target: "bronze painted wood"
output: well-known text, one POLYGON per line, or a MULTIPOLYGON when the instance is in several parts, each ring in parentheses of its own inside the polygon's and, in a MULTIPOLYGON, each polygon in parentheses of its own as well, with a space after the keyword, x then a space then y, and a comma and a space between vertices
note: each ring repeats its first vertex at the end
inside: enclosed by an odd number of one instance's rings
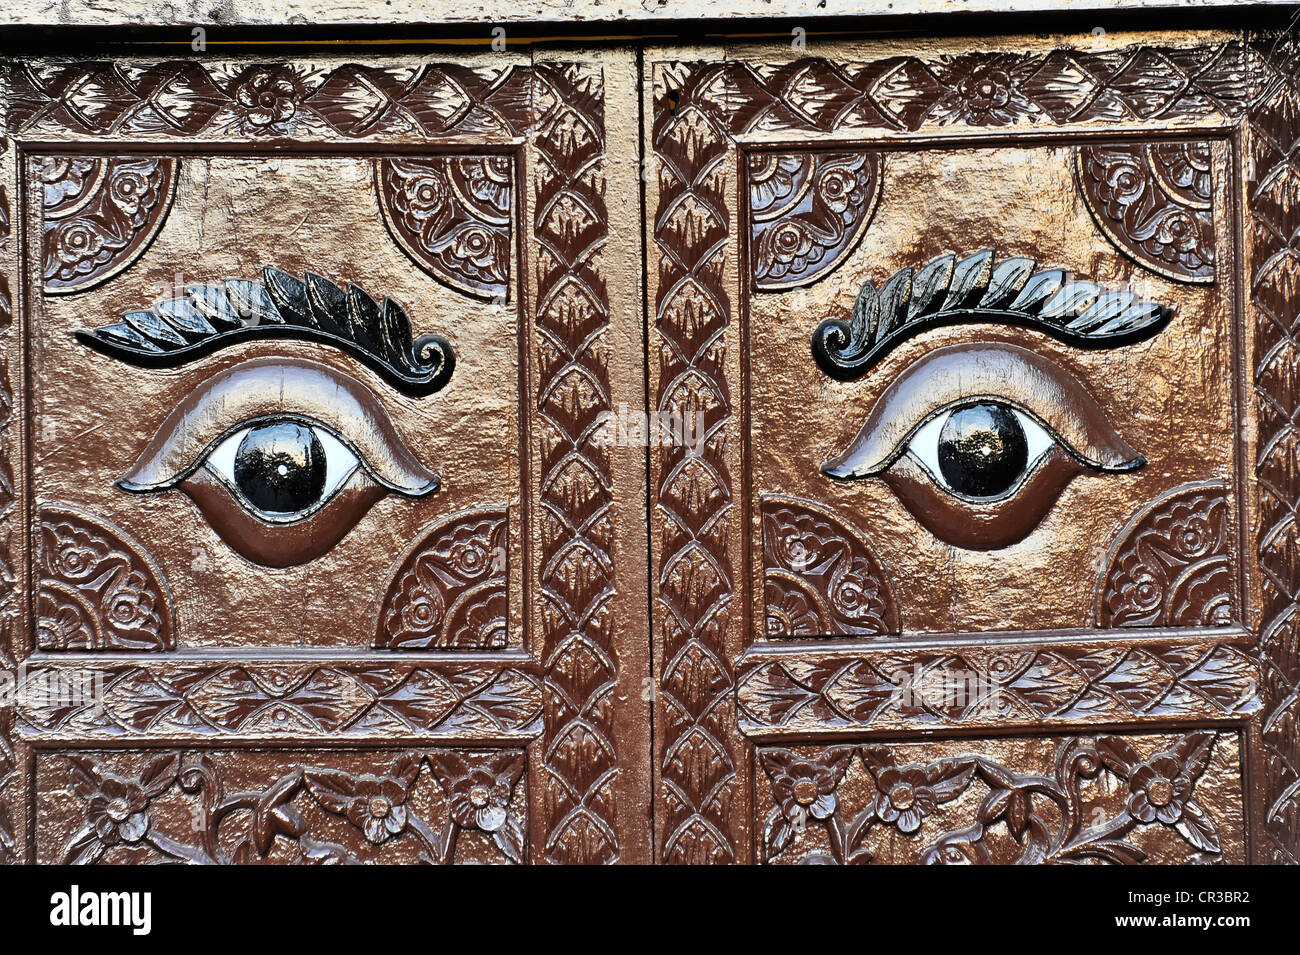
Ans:
POLYGON ((13 862, 1124 863, 1300 862, 1295 409, 1300 83, 1290 41, 1209 30, 1064 36, 821 40, 806 52, 783 43, 624 47, 603 40, 555 51, 304 56, 268 47, 248 56, 18 57, 3 64, 4 145, 0 157, 0 669, 22 685, 0 712, 0 858, 13 862))

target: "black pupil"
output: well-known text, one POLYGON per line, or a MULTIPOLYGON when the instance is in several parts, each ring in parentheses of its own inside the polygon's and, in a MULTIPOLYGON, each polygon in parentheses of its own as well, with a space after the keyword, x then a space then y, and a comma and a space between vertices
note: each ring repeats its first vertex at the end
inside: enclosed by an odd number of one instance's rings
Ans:
POLYGON ((938 460, 942 476, 953 490, 968 497, 994 497, 1004 493, 1014 485, 1026 468, 1028 453, 1025 433, 1014 412, 1006 405, 985 401, 952 411, 940 432, 938 446, 938 460))
POLYGON ((289 514, 305 510, 319 500, 325 490, 326 470, 326 456, 321 442, 310 428, 291 422, 278 422, 251 429, 240 443, 235 456, 234 477, 238 489, 255 508, 268 513, 289 514))

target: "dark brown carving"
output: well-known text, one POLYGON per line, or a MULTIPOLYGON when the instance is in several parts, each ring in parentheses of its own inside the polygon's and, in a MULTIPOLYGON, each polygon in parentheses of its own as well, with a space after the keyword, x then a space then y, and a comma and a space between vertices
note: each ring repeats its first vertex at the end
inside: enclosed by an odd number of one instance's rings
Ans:
POLYGON ((81 61, 38 71, 28 62, 9 65, 10 129, 29 133, 44 129, 98 135, 195 137, 204 134, 250 139, 388 136, 473 141, 503 141, 526 132, 531 122, 530 70, 509 67, 473 68, 450 63, 420 64, 405 70, 349 63, 320 69, 311 64, 252 64, 231 72, 194 61, 174 60, 154 64, 81 61))
POLYGON ((171 600, 164 577, 144 548, 124 531, 106 521, 66 504, 41 505, 37 515, 37 645, 44 650, 163 650, 175 646, 171 600))
POLYGON ((46 293, 68 293, 86 290, 121 272, 143 253, 162 226, 173 197, 179 166, 178 160, 144 157, 102 157, 73 155, 41 157, 37 162, 43 193, 42 277, 46 293))
POLYGON ((1143 508, 1118 535, 1099 585, 1097 621, 1102 627, 1195 626, 1227 626, 1235 620, 1238 603, 1231 543, 1234 529, 1226 487, 1217 483, 1175 489, 1143 508))
POLYGON ((894 634, 900 629, 892 586, 864 534, 827 507, 795 498, 768 494, 761 497, 764 568, 765 631, 768 638, 894 634))
POLYGON ((375 160, 376 187, 386 224, 400 247, 425 271, 456 289, 474 295, 505 300, 508 295, 512 232, 514 165, 509 156, 490 155, 423 158, 392 158, 375 160))
MULTIPOLYGON (((19 369, 18 340, 14 327, 14 308, 9 277, 16 264, 11 257, 13 175, 12 152, 8 138, 0 139, 0 174, 5 178, 0 184, 0 669, 12 671, 21 650, 16 638, 23 619, 18 582, 23 560, 23 540, 14 522, 21 511, 15 479, 15 444, 19 427, 11 375, 19 369)), ((0 707, 0 864, 10 864, 20 858, 19 829, 23 815, 22 803, 26 798, 25 774, 20 771, 20 758, 15 743, 15 711, 13 707, 0 707)))
POLYGON ((1033 258, 1013 257, 996 262, 990 248, 959 259, 952 252, 935 258, 914 272, 910 267, 896 272, 878 291, 869 280, 863 284, 849 321, 829 317, 816 328, 812 341, 813 356, 824 372, 842 382, 860 377, 906 340, 930 328, 973 322, 1027 327, 1079 347, 1116 347, 1148 338, 1162 330, 1173 315, 1170 307, 1138 299, 1131 290, 1108 291, 1089 281, 1075 280, 1063 269, 1036 270, 1033 258))
POLYGON ((806 654, 797 659, 751 651, 736 689, 741 728, 747 735, 792 737, 888 730, 929 731, 944 726, 1015 726, 1070 725, 1085 721, 1125 722, 1134 720, 1167 722, 1247 717, 1259 711, 1259 670, 1246 648, 1217 643, 1167 640, 1132 647, 1101 638, 1048 647, 1028 648, 974 646, 942 651, 911 651, 892 645, 878 649, 806 654))
POLYGON ((175 367, 234 344, 270 338, 292 338, 329 344, 360 360, 399 390, 418 398, 439 391, 448 383, 454 369, 454 353, 449 342, 439 334, 424 334, 412 341, 409 319, 400 305, 386 296, 381 305, 350 281, 345 291, 328 280, 309 272, 304 281, 267 266, 263 282, 230 278, 219 284, 190 286, 185 296, 125 315, 122 322, 76 333, 77 340, 92 348, 135 365, 152 368, 175 367))
MULTIPOLYGON (((427 740, 529 740, 542 729, 542 680, 523 659, 474 663, 407 663, 399 659, 379 660, 372 656, 361 660, 301 661, 250 659, 238 663, 161 659, 157 663, 99 666, 103 690, 98 698, 78 698, 74 693, 25 693, 17 701, 23 731, 64 740, 120 741, 144 735, 171 740, 201 740, 218 737, 381 740, 396 736, 427 740)), ((32 665, 27 674, 30 686, 75 686, 84 675, 78 663, 32 665)))
POLYGON ((37 770, 48 791, 69 789, 79 802, 81 819, 47 812, 43 832, 71 828, 62 845, 38 845, 40 861, 80 864, 103 862, 208 864, 406 862, 445 864, 467 861, 525 861, 523 794, 516 786, 524 771, 524 754, 520 750, 403 752, 378 761, 370 754, 298 754, 277 779, 268 775, 274 764, 258 768, 267 777, 261 788, 227 792, 232 783, 246 787, 247 757, 230 751, 171 751, 128 754, 72 753, 51 757, 37 770))
POLYGON ((1078 150, 1078 185, 1099 228, 1123 252, 1157 273, 1182 281, 1213 282, 1215 275, 1215 246, 1211 144, 1207 140, 1082 146, 1078 150))
POLYGON ((1300 177, 1300 90, 1293 44, 1284 44, 1278 62, 1288 62, 1288 75, 1251 113, 1248 157, 1255 174, 1247 184, 1251 249, 1248 277, 1255 327, 1253 377, 1258 433, 1254 474, 1259 488, 1257 549, 1263 588, 1262 623, 1258 644, 1265 709, 1261 720, 1256 802, 1260 828, 1257 861, 1292 865, 1300 861, 1300 644, 1296 629, 1300 614, 1300 568, 1297 564, 1297 503, 1300 499, 1300 434, 1295 423, 1300 412, 1300 392, 1295 385, 1300 353, 1295 327, 1300 314, 1300 240, 1293 223, 1298 206, 1294 184, 1300 177))
POLYGON ((774 152, 758 151, 749 154, 747 178, 751 229, 751 268, 756 289, 782 289, 808 284, 829 274, 852 250, 864 232, 878 201, 881 182, 881 156, 871 152, 848 153, 809 151, 774 152))
POLYGON ((1218 748, 1234 748, 1234 734, 1200 731, 1172 737, 1099 736, 1064 738, 1031 762, 1019 759, 1012 766, 981 750, 962 752, 949 745, 875 745, 759 750, 770 793, 764 840, 766 861, 847 864, 917 862, 933 864, 1028 864, 1091 861, 1113 863, 1240 860, 1242 845, 1233 817, 1219 818, 1201 800, 1222 800, 1224 786, 1240 799, 1240 777, 1211 764, 1218 748))
POLYGON ((610 232, 603 177, 607 137, 603 73, 584 66, 537 66, 535 96, 539 105, 533 234, 542 252, 535 258, 534 272, 539 368, 536 403, 540 448, 537 564, 547 691, 542 767, 545 778, 545 843, 538 849, 550 862, 616 862, 622 850, 615 825, 617 777, 621 761, 640 758, 623 751, 614 724, 621 665, 614 648, 616 621, 608 608, 615 591, 610 450, 600 441, 598 425, 611 413, 609 349, 610 303, 602 248, 610 232))
POLYGON ((399 561, 381 606, 374 646, 393 649, 427 649, 435 647, 479 648, 504 647, 509 639, 508 576, 507 555, 508 515, 504 506, 458 512, 438 521, 399 561))
POLYGON ((732 477, 725 446, 734 407, 726 364, 732 305, 723 275, 729 231, 727 127, 709 116, 716 108, 708 83, 724 70, 682 67, 687 83, 664 77, 657 81, 651 138, 660 163, 659 195, 651 229, 659 252, 652 352, 659 354, 658 389, 651 396, 652 407, 660 413, 675 412, 690 420, 702 413, 706 438, 694 456, 680 444, 652 449, 653 523, 658 559, 653 583, 657 596, 657 768, 660 774, 658 827, 663 861, 670 863, 723 863, 743 860, 737 841, 739 817, 746 813, 741 772, 743 751, 736 732, 732 698, 734 678, 725 637, 734 594, 737 556, 729 552, 728 525, 738 519, 732 498, 732 477))

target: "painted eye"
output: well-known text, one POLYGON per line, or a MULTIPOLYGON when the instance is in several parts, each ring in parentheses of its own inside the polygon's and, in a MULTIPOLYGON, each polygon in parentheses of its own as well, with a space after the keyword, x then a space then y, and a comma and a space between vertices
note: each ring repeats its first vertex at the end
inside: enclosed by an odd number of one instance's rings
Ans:
POLYGON ((919 427, 908 442, 907 453, 916 459, 942 488, 952 494, 972 501, 995 500, 1012 495, 1055 444, 1055 439, 1030 414, 1001 401, 982 400, 943 410, 919 427))
POLYGON ((272 523, 286 523, 303 519, 327 502, 359 465, 359 459, 340 439, 322 425, 312 421, 281 418, 268 420, 240 430, 223 440, 206 458, 204 467, 225 484, 239 503, 260 519, 272 523))
POLYGON ((1134 471, 1146 461, 1121 438, 1081 383, 1062 368, 1028 350, 1010 345, 984 343, 938 348, 903 371, 878 400, 856 438, 843 453, 822 466, 826 475, 843 481, 878 477, 885 481, 918 521, 943 541, 968 549, 987 550, 1011 545, 1026 537, 1042 520, 1066 486, 1079 474, 1134 471))
POLYGON ((203 384, 164 422, 134 467, 117 484, 127 492, 144 493, 176 489, 190 497, 223 540, 244 557, 264 566, 285 567, 303 563, 323 554, 345 536, 375 503, 390 492, 418 498, 437 491, 439 478, 424 468, 405 446, 381 405, 361 382, 324 365, 304 360, 260 359, 238 365, 203 384))

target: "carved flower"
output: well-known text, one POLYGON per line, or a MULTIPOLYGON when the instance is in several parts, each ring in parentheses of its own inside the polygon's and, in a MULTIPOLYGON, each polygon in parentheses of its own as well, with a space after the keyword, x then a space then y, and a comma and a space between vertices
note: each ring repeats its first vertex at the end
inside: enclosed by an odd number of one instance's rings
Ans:
POLYGON ((509 806, 513 790, 523 771, 523 756, 517 752, 504 752, 488 756, 466 756, 455 753, 439 753, 429 755, 430 765, 449 798, 449 814, 458 825, 496 834, 509 821, 509 806))
POLYGON ((894 765, 892 756, 880 748, 864 749, 864 759, 873 775, 877 790, 875 813, 882 822, 895 825, 901 832, 910 834, 916 831, 924 818, 935 812, 940 804, 956 798, 966 789, 973 775, 975 763, 961 760, 941 760, 924 765, 894 765))
POLYGON ((409 794, 419 774, 420 760, 417 756, 407 755, 399 759, 388 773, 383 775, 365 774, 355 775, 339 770, 313 768, 304 771, 303 778, 309 790, 326 810, 345 817, 362 830, 370 842, 378 845, 404 829, 408 819, 406 804, 409 794))
POLYGON ((834 164, 827 165, 817 180, 817 193, 830 209, 834 212, 842 214, 851 208, 859 209, 867 203, 867 195, 864 188, 864 179, 860 172, 861 161, 857 161, 856 165, 834 164))
POLYGON ((831 747, 813 756, 804 756, 791 749, 771 749, 762 751, 762 763, 771 783, 773 798, 782 817, 796 830, 804 828, 810 818, 825 819, 835 812, 837 805, 835 792, 847 769, 854 750, 850 747, 831 747))
POLYGON ((296 113, 302 93, 298 83, 292 72, 285 70, 254 69, 233 89, 233 98, 242 111, 244 130, 253 133, 267 133, 284 132, 286 124, 296 113))
POLYGON ((788 218, 780 221, 760 234, 758 244, 759 272, 779 278, 791 273, 802 273, 822 259, 827 247, 816 241, 809 223, 796 218, 788 218))
POLYGON ((131 572, 106 593, 103 604, 108 622, 121 630, 136 630, 154 625, 153 630, 157 630, 154 595, 149 591, 149 584, 139 572, 131 572))
POLYGON ((1202 245, 1200 225, 1192 215, 1183 210, 1169 210, 1162 218, 1155 235, 1156 241, 1162 245, 1170 247, 1181 253, 1193 252, 1202 245))
POLYGON ((795 589, 793 584, 777 579, 769 579, 765 582, 766 620, 766 633, 771 638, 810 637, 825 634, 828 630, 816 608, 810 602, 806 595, 795 589))
POLYGON ((1122 208, 1133 203, 1142 193, 1146 186, 1146 176, 1135 160, 1129 159, 1120 155, 1106 173, 1106 180, 1099 190, 1099 195, 1114 215, 1122 215, 1122 208), (1112 203, 1118 204, 1119 209, 1113 208, 1112 203))
POLYGON ((77 274, 83 264, 99 256, 106 246, 106 236, 102 229, 85 219, 74 219, 62 223, 56 228, 53 246, 54 255, 62 267, 58 270, 61 277, 68 278, 77 274))
POLYGON ((136 216, 142 204, 150 195, 152 191, 147 178, 136 171, 128 169, 117 169, 109 181, 109 193, 116 204, 129 216, 136 216))
POLYGON ((150 826, 149 807, 152 799, 168 789, 176 779, 180 764, 180 753, 170 752, 149 759, 139 776, 133 778, 103 771, 98 764, 84 757, 69 756, 73 791, 84 801, 87 826, 72 838, 65 850, 64 862, 83 863, 96 861, 106 850, 118 845, 137 844, 147 836, 150 826))
POLYGON ((431 565, 428 560, 421 558, 413 570, 405 576, 403 583, 404 596, 400 603, 400 619, 399 630, 419 634, 426 634, 440 628, 446 609, 446 602, 431 565))
POLYGON ((455 259, 470 266, 472 270, 485 276, 495 276, 501 271, 498 261, 498 244, 493 233, 481 226, 468 224, 459 228, 455 233, 449 248, 451 256, 455 259))
POLYGON ((57 215, 64 204, 70 205, 86 193, 90 183, 97 179, 97 169, 104 160, 76 157, 43 156, 38 159, 38 172, 43 188, 43 204, 47 215, 57 215))
POLYGON ((805 164, 811 160, 808 154, 772 153, 751 153, 749 161, 750 204, 753 214, 761 216, 772 212, 794 192, 797 182, 803 179, 802 171, 805 164))
POLYGON ((1131 794, 1128 801, 1128 812, 1141 822, 1148 823, 1158 820, 1171 826, 1181 817, 1185 803, 1192 793, 1193 781, 1184 774, 1178 761, 1170 755, 1159 755, 1136 767, 1130 780, 1131 794))
POLYGON ((1039 112, 1040 108, 1025 96, 1005 58, 986 59, 980 54, 956 57, 949 65, 947 72, 952 88, 935 106, 935 114, 950 121, 957 121, 977 126, 1005 125, 1039 112))
POLYGON ((408 167, 403 170, 407 174, 400 184, 407 208, 418 218, 423 218, 446 207, 450 197, 449 186, 441 174, 421 167, 408 167))
POLYGON ((68 524, 60 524, 45 529, 48 566, 51 571, 70 581, 84 580, 95 574, 109 554, 109 545, 101 539, 94 537, 84 530, 68 524))
POLYGON ((149 800, 139 783, 114 776, 105 776, 99 789, 87 802, 87 818, 93 826, 97 836, 106 847, 122 842, 131 843, 138 842, 148 830, 149 822, 148 810, 149 800))

